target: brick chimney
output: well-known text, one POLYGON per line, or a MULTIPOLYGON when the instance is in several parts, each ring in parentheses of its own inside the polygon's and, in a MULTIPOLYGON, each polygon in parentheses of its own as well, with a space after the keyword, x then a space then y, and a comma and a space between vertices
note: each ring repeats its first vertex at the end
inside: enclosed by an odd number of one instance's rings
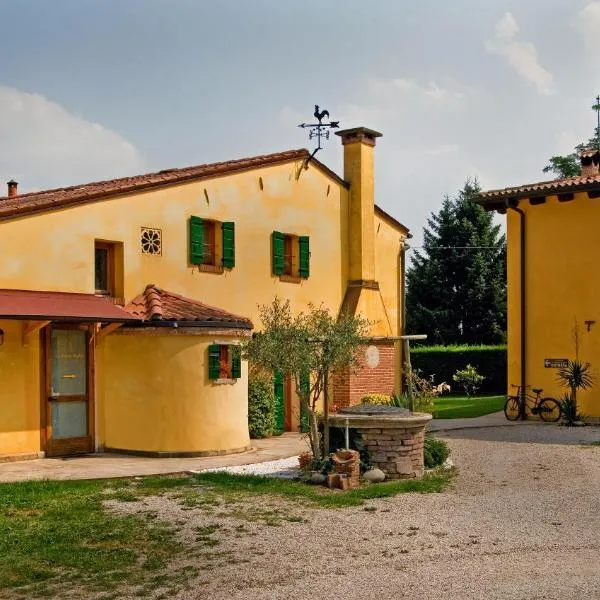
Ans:
POLYGON ((592 177, 600 175, 600 151, 595 148, 586 148, 580 151, 581 177, 592 177))
POLYGON ((15 180, 11 180, 7 182, 8 190, 8 196, 9 198, 13 198, 17 196, 18 194, 18 182, 14 181, 15 180))
POLYGON ((344 179, 350 183, 349 198, 349 276, 350 280, 371 281, 375 280, 374 234, 374 149, 377 137, 381 137, 382 133, 363 127, 359 127, 336 132, 341 138, 344 149, 344 179))

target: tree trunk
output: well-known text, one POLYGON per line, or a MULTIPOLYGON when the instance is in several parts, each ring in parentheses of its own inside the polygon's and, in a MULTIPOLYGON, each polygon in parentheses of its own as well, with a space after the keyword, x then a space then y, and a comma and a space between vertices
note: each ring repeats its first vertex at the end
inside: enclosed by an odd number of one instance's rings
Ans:
POLYGON ((313 455, 316 460, 321 459, 321 450, 319 437, 318 426, 317 420, 315 412, 310 408, 308 413, 309 419, 310 439, 313 455))

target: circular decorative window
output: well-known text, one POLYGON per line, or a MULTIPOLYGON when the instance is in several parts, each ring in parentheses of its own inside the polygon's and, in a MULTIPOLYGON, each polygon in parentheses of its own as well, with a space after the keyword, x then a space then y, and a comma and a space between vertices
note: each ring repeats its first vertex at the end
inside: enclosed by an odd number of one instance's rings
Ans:
POLYGON ((148 228, 141 228, 141 243, 142 253, 145 254, 160 255, 162 252, 162 233, 160 229, 148 228))
POLYGON ((366 362, 367 366, 371 368, 375 368, 379 365, 380 361, 380 354, 378 348, 372 345, 367 348, 365 354, 366 362))

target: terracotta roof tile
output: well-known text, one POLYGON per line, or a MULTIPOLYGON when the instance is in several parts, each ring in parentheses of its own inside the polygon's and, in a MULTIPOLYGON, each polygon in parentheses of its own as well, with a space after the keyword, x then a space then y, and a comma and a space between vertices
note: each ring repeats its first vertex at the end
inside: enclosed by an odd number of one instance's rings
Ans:
POLYGON ((222 326, 249 329, 253 328, 252 322, 248 319, 179 295, 164 290, 153 284, 149 284, 143 293, 130 302, 124 309, 134 316, 145 321, 148 326, 150 321, 172 321, 194 323, 200 326, 222 326))
POLYGON ((134 320, 131 314, 127 312, 121 307, 102 297, 91 294, 7 289, 0 289, 0 318, 63 321, 100 322, 126 322, 134 320))
MULTIPOLYGON (((91 183, 63 188, 20 194, 14 197, 0 197, 0 220, 32 213, 86 203, 137 191, 201 179, 283 163, 295 160, 304 160, 310 156, 307 149, 298 149, 271 154, 216 163, 180 168, 168 169, 141 175, 91 183)), ((319 161, 313 158, 310 162, 344 185, 348 185, 340 177, 319 161)))
POLYGON ((483 203, 487 204, 499 199, 507 197, 520 197, 527 196, 532 194, 539 195, 543 192, 558 193, 564 191, 574 191, 600 188, 600 174, 592 176, 578 176, 547 181, 500 189, 485 191, 480 194, 483 203))

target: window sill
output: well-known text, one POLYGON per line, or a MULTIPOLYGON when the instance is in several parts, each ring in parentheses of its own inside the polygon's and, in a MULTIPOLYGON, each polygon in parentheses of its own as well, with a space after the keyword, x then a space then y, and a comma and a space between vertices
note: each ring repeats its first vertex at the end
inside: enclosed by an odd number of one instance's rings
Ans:
POLYGON ((213 385, 232 385, 236 383, 238 379, 226 378, 222 378, 220 379, 212 380, 213 385))
POLYGON ((224 272, 224 268, 222 265, 218 265, 200 264, 202 265, 197 265, 199 271, 202 272, 221 274, 224 272))
POLYGON ((296 276, 284 274, 279 276, 279 280, 283 282, 299 284, 303 281, 303 278, 296 276))

